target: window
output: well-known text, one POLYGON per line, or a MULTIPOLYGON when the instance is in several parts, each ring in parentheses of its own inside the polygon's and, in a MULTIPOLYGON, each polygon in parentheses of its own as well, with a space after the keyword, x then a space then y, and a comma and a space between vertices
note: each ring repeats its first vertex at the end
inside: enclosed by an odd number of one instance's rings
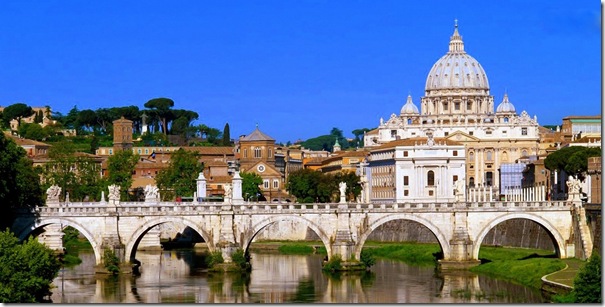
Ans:
POLYGON ((453 152, 453 156, 458 156, 458 153, 455 149, 453 152))
POLYGON ((508 160, 508 155, 506 151, 505 150, 502 154, 502 160, 503 162, 507 162, 508 160))
POLYGON ((264 180, 263 184, 265 189, 268 189, 269 187, 269 180, 264 180))
POLYGON ((507 117, 504 118, 504 123, 508 123, 509 122, 509 118, 507 117))
POLYGON ((526 134, 527 136, 527 128, 522 128, 521 130, 521 134, 525 136, 526 134))
POLYGON ((474 177, 470 177, 469 180, 469 187, 474 187, 475 183, 474 185, 474 177))
POLYGON ((397 131, 395 130, 391 130, 391 136, 392 138, 396 137, 397 133, 397 131))
POLYGON ((142 152, 142 150, 140 149, 138 149, 138 154, 141 154, 142 152))
POLYGON ((444 132, 444 136, 448 136, 449 134, 449 132, 444 132))
POLYGON ((492 131, 488 131, 490 130, 486 131, 486 135, 492 135, 492 131))
POLYGON ((443 104, 443 110, 446 111, 448 110, 448 103, 446 102, 444 103, 443 104))
POLYGON ((487 151, 486 156, 487 156, 486 159, 488 161, 492 161, 492 153, 491 151, 487 151))
POLYGON ((432 171, 428 171, 427 174, 427 185, 430 186, 434 186, 434 172, 432 171))
POLYGON ((112 155, 113 153, 112 149, 109 149, 109 154, 112 155))
POLYGON ((492 186, 493 176, 493 172, 486 172, 486 185, 488 186, 492 186))
POLYGON ((269 148, 268 155, 269 158, 272 157, 272 150, 270 149, 269 148))
POLYGON ((470 110, 468 111, 472 110, 472 102, 467 102, 467 110, 470 110))
POLYGON ((474 133, 473 131, 470 131, 469 134, 470 135, 472 136, 474 133))
POLYGON ((469 154, 469 161, 473 161, 474 159, 474 154, 475 153, 471 152, 469 154))
POLYGON ((276 179, 274 179, 273 182, 273 188, 277 188, 275 189, 279 188, 279 181, 276 179))
POLYGON ((412 124, 412 119, 408 118, 407 123, 408 124, 412 124))
POLYGON ((409 176, 404 176, 404 186, 408 186, 409 184, 409 176))
POLYGON ((408 190, 404 190, 404 196, 409 196, 409 191, 408 190))
POLYGON ((408 157, 408 151, 404 151, 403 154, 404 157, 408 157))
POLYGON ((453 182, 457 182, 458 180, 458 175, 453 175, 453 182))
POLYGON ((522 150, 522 157, 526 157, 527 155, 527 150, 522 150))
POLYGON ((254 158, 261 158, 262 154, 261 149, 260 147, 255 147, 254 150, 254 158))
POLYGON ((247 149, 244 149, 243 154, 245 159, 246 158, 248 157, 248 153, 247 149))
POLYGON ((454 106, 455 106, 455 110, 460 110, 460 102, 456 102, 454 106))
POLYGON ((136 170, 133 170, 132 173, 132 175, 136 175, 136 170))
POLYGON ((433 196, 433 190, 429 190, 429 196, 433 196))

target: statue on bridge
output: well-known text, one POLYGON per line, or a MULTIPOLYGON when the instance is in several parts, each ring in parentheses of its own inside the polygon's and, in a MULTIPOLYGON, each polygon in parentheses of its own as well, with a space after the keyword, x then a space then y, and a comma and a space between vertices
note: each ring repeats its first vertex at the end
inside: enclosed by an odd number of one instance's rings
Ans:
POLYGON ((224 203, 230 203, 232 198, 232 188, 231 184, 225 184, 224 187, 224 203))
POLYGON ((145 195, 145 202, 149 202, 152 201, 157 202, 159 199, 159 190, 156 185, 155 187, 149 184, 145 187, 144 191, 145 195))
POLYGON ((458 201, 462 200, 464 194, 465 184, 465 180, 464 178, 462 179, 458 179, 454 184, 454 194, 457 202, 458 201))
POLYGON ((567 181, 566 180, 566 184, 568 187, 568 200, 580 200, 580 192, 581 184, 580 180, 570 175, 567 181))
POLYGON ((339 183, 340 197, 340 203, 345 203, 346 201, 346 195, 345 197, 346 189, 347 185, 346 182, 341 182, 339 183))
POLYGON ((117 185, 113 184, 108 187, 109 193, 109 201, 112 202, 112 200, 115 204, 116 200, 118 203, 120 200, 120 187, 117 185))
POLYGON ((59 202, 59 197, 61 193, 61 187, 60 187, 56 185, 53 185, 49 187, 46 192, 47 194, 47 198, 46 200, 47 204, 58 204, 59 202))

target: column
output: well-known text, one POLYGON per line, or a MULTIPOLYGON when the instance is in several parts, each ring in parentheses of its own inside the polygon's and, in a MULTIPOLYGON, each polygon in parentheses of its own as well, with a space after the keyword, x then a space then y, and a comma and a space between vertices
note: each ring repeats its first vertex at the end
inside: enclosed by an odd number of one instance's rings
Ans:
MULTIPOLYGON (((239 174, 239 171, 236 171, 233 177, 232 182, 232 204, 235 205, 240 205, 244 203, 244 201, 242 195, 242 179, 239 174)), ((270 186, 274 183, 270 182, 270 186)))

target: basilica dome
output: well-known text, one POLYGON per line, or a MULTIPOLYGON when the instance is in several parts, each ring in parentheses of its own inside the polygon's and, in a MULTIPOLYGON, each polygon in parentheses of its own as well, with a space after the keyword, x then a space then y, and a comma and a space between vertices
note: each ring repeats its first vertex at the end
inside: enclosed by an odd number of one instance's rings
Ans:
POLYGON ((426 91, 445 89, 470 89, 489 90, 489 86, 487 76, 484 70, 477 60, 465 52, 463 42, 456 25, 455 30, 450 39, 449 47, 449 51, 434 64, 428 75, 426 83, 426 91))
POLYGON ((515 108, 513 104, 509 102, 507 94, 505 94, 503 100, 498 106, 496 110, 497 113, 515 113, 515 108))
POLYGON ((411 95, 408 95, 406 104, 401 108, 401 110, 400 114, 403 115, 408 114, 412 114, 416 115, 419 114, 419 111, 412 101, 412 99, 411 95))

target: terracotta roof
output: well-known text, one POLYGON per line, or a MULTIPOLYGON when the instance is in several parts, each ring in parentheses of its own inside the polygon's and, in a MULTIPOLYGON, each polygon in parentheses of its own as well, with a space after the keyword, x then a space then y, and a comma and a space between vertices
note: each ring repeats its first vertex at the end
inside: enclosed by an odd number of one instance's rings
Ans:
POLYGON ((230 146, 196 146, 194 147, 182 147, 184 150, 193 151, 197 152, 203 155, 234 155, 234 147, 230 146))
POLYGON ((15 136, 10 134, 11 133, 6 133, 4 134, 14 140, 17 145, 22 146, 26 145, 41 146, 45 146, 49 147, 52 145, 45 143, 29 139, 21 138, 15 136))
POLYGON ((585 136, 570 142, 573 143, 594 143, 601 142, 601 137, 591 136, 585 136))
POLYGON ((240 139, 240 141, 274 141, 276 140, 267 135, 262 132, 256 126, 256 129, 250 134, 240 139))
POLYGON ((379 130, 380 129, 376 129, 368 131, 364 134, 368 135, 371 135, 378 134, 379 130))
MULTIPOLYGON (((392 141, 381 145, 372 149, 372 151, 393 148, 397 146, 412 146, 416 145, 421 146, 425 146, 428 138, 422 137, 415 138, 410 138, 392 141)), ((447 138, 434 138, 435 144, 437 146, 444 144, 448 146, 462 146, 463 144, 459 142, 454 141, 447 138)))

